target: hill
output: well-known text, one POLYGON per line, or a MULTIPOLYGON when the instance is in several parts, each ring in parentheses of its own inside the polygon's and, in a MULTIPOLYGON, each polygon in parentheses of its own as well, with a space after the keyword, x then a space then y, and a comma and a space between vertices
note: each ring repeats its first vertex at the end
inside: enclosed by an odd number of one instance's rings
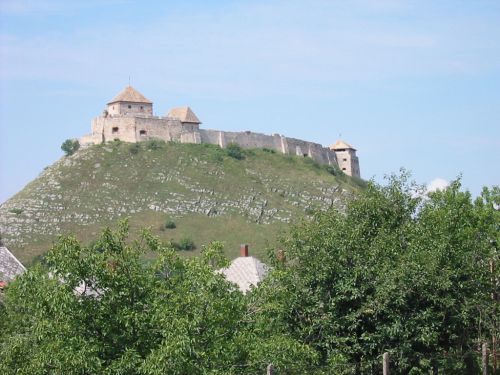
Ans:
POLYGON ((198 254, 202 245, 216 239, 226 242, 226 252, 231 258, 237 255, 239 243, 250 243, 252 254, 265 258, 265 248, 288 223, 301 218, 314 210, 342 204, 342 197, 359 189, 363 182, 349 177, 330 166, 322 166, 310 159, 283 155, 264 149, 242 150, 221 149, 212 145, 183 144, 154 141, 132 144, 117 141, 86 148, 69 157, 64 157, 46 169, 20 192, 0 206, 0 229, 5 243, 22 262, 29 264, 36 256, 45 253, 59 234, 75 233, 80 240, 90 242, 104 225, 114 225, 118 219, 128 217, 133 231, 141 227, 150 227, 154 233, 166 240, 180 241, 185 238, 194 241, 196 249, 185 254, 198 254), (174 222, 175 228, 164 228, 167 221, 174 222))

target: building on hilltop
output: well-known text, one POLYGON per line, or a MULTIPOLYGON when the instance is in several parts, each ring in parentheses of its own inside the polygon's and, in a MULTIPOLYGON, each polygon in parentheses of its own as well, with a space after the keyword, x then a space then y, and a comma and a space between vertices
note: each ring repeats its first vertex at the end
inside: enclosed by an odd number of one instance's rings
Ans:
POLYGON ((330 149, 336 153, 338 165, 341 170, 345 173, 351 176, 355 176, 360 177, 359 159, 356 155, 356 150, 350 145, 342 140, 338 140, 334 145, 330 146, 330 149))
POLYGON ((138 142, 153 139, 158 139, 183 143, 205 143, 218 145, 223 148, 232 142, 244 148, 268 148, 284 154, 309 157, 321 164, 333 165, 337 166, 350 176, 360 177, 359 164, 355 149, 341 140, 328 149, 320 144, 287 137, 278 134, 268 135, 249 131, 241 132, 229 132, 207 129, 200 129, 201 122, 191 108, 187 106, 172 109, 163 117, 153 115, 153 103, 131 86, 128 86, 108 103, 102 115, 93 119, 91 126, 92 130, 91 134, 83 136, 79 141, 82 146, 102 143, 115 140, 120 140, 126 142, 138 142))
POLYGON ((137 114, 142 115, 153 115, 153 103, 131 86, 128 86, 108 103, 105 112, 108 116, 133 115, 137 114))

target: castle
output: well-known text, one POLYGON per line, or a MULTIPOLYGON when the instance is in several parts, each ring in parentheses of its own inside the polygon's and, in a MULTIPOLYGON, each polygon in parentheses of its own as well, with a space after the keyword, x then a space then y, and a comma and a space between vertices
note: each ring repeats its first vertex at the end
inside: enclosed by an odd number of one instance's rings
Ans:
POLYGON ((244 148, 268 148, 284 154, 295 155, 309 157, 322 164, 335 165, 348 175, 355 177, 360 177, 359 161, 354 148, 348 144, 340 140, 330 147, 324 147, 319 144, 283 136, 278 134, 268 135, 248 131, 242 132, 230 132, 206 129, 200 129, 201 122, 192 110, 188 107, 173 108, 163 117, 153 115, 153 103, 131 86, 128 86, 108 103, 102 115, 92 120, 92 133, 82 137, 79 141, 82 146, 107 142, 117 139, 127 142, 137 142, 152 139, 158 139, 183 143, 206 143, 218 145, 223 148, 230 143, 235 143, 244 148))

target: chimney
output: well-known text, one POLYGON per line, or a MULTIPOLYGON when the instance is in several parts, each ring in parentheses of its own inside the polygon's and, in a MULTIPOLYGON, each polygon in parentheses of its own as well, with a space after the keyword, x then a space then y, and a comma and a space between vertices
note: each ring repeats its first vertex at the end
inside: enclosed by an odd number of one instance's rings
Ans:
POLYGON ((247 244, 241 244, 240 247, 240 257, 246 257, 250 256, 248 254, 249 245, 247 244))

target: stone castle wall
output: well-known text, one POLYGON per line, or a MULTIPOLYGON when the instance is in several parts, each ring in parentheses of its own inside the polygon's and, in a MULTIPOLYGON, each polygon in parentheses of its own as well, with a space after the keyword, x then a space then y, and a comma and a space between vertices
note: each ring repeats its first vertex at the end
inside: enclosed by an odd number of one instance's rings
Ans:
POLYGON ((206 129, 199 129, 199 124, 183 123, 177 119, 167 117, 111 116, 101 116, 92 120, 92 134, 81 137, 80 142, 83 146, 111 141, 117 139, 127 142, 137 142, 152 139, 160 139, 166 141, 175 141, 183 143, 204 143, 218 145, 223 148, 233 142, 244 148, 267 148, 272 149, 279 153, 309 157, 322 164, 338 165, 337 158, 335 152, 319 144, 302 140, 287 137, 277 134, 269 135, 247 131, 243 132, 229 132, 206 129))

